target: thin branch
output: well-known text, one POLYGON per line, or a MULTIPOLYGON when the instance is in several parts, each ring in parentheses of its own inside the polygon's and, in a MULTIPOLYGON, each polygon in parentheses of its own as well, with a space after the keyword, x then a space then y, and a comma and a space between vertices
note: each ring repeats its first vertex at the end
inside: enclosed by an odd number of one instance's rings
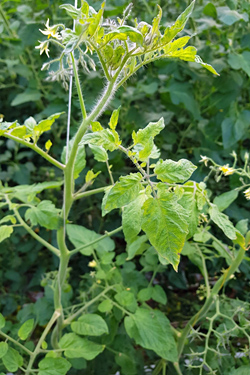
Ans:
POLYGON ((89 191, 85 191, 80 193, 76 193, 74 196, 74 200, 76 200, 90 196, 96 194, 100 193, 105 191, 107 187, 108 187, 110 186, 106 186, 104 187, 103 187, 95 189, 89 191))
POLYGON ((45 159, 55 166, 64 171, 65 165, 59 162, 55 159, 49 155, 39 147, 36 145, 19 138, 11 135, 12 134, 6 133, 4 133, 3 136, 7 138, 11 139, 33 150, 39 154, 45 159))
MULTIPOLYGON (((19 222, 26 230, 30 235, 43 245, 49 250, 57 256, 60 257, 60 251, 52 245, 46 241, 34 232, 21 217, 18 211, 15 207, 12 207, 13 210, 19 222)), ((9 203, 11 204, 10 200, 9 203)))
POLYGON ((99 242, 104 239, 104 238, 109 237, 117 233, 122 230, 122 226, 121 226, 110 232, 106 232, 105 234, 93 241, 87 244, 85 244, 71 251, 70 252, 70 256, 74 255, 88 247, 93 245, 99 242))
POLYGON ((0 330, 0 335, 4 337, 6 339, 12 342, 16 345, 20 347, 23 350, 30 355, 32 355, 32 352, 20 343, 8 335, 1 331, 0 330))

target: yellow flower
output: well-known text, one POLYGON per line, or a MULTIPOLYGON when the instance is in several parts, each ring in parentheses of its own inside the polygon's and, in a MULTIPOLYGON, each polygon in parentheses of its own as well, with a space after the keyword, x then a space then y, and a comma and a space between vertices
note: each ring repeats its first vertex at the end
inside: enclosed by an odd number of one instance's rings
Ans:
POLYGON ((250 200, 250 188, 249 188, 245 190, 244 193, 246 199, 249 200, 250 200))
POLYGON ((49 19, 48 19, 45 25, 47 29, 48 30, 43 30, 39 29, 39 31, 45 35, 47 35, 48 39, 51 37, 55 38, 56 39, 60 40, 61 38, 60 34, 57 32, 58 26, 56 25, 52 27, 49 26, 49 19))
POLYGON ((89 262, 88 266, 93 268, 97 266, 97 264, 95 260, 91 260, 93 261, 89 262))
POLYGON ((223 173, 225 176, 230 175, 234 173, 234 169, 230 167, 229 167, 228 163, 227 165, 225 165, 219 168, 223 173))
POLYGON ((49 58, 49 56, 48 42, 47 41, 43 42, 39 41, 40 45, 35 47, 36 49, 40 49, 40 56, 44 51, 49 58))

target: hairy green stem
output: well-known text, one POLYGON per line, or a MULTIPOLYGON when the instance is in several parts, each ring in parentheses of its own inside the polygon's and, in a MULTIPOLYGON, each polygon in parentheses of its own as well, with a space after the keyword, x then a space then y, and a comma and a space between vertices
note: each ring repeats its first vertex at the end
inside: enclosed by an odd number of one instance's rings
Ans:
POLYGON ((214 302, 216 297, 223 286, 230 278, 238 268, 244 258, 245 254, 245 249, 241 248, 240 249, 237 256, 231 265, 218 280, 214 286, 211 292, 210 296, 202 307, 189 321, 184 329, 178 342, 178 352, 179 358, 183 351, 185 345, 186 339, 192 327, 194 327, 197 322, 201 320, 209 310, 211 306, 214 302))
POLYGON ((78 74, 77 68, 74 57, 73 52, 70 53, 71 57, 72 63, 74 75, 76 83, 76 85, 78 96, 80 103, 81 110, 83 118, 84 120, 87 116, 87 114, 85 106, 82 92, 81 87, 81 86, 78 74))
POLYGON ((38 342, 34 351, 30 357, 30 358, 27 369, 25 375, 29 375, 32 371, 32 367, 35 360, 40 351, 41 346, 47 335, 50 331, 53 325, 59 317, 61 312, 57 310, 55 310, 49 322, 43 332, 38 342))

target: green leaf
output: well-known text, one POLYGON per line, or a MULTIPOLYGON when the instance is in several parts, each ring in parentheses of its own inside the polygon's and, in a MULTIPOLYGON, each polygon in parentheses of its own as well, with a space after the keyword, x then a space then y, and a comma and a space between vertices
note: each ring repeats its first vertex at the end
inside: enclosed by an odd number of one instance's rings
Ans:
POLYGON ((167 297, 165 292, 161 286, 159 285, 155 285, 153 288, 152 299, 155 301, 164 305, 166 305, 167 301, 167 297))
POLYGON ((210 2, 211 3, 207 3, 203 10, 203 13, 208 16, 215 18, 217 18, 217 13, 215 5, 210 2))
POLYGON ((180 253, 184 245, 187 233, 188 233, 188 213, 181 205, 177 203, 177 197, 171 193, 166 191, 160 198, 155 199, 151 197, 144 203, 143 207, 144 213, 143 212, 142 228, 147 235, 149 240, 159 254, 170 262, 176 271, 178 266, 180 257, 180 253))
POLYGON ((101 316, 96 314, 84 314, 75 322, 71 322, 71 329, 76 333, 80 335, 97 336, 99 336, 105 333, 109 332, 107 324, 101 316))
POLYGON ((239 21, 242 20, 246 22, 248 22, 249 18, 247 13, 243 13, 241 14, 237 11, 236 10, 232 10, 228 7, 227 6, 223 6, 221 7, 217 7, 217 12, 219 20, 223 23, 229 26, 233 25, 234 23, 239 21))
POLYGON ((4 328, 5 324, 5 320, 4 316, 0 313, 0 329, 4 328))
POLYGON ((63 181, 49 181, 45 182, 31 185, 20 185, 13 188, 11 188, 11 196, 16 198, 26 203, 29 203, 33 201, 36 195, 44 190, 48 189, 59 188, 63 183, 63 181))
POLYGON ((105 44, 110 41, 114 39, 123 40, 127 40, 128 37, 132 42, 133 42, 139 45, 143 45, 143 36, 140 31, 133 27, 126 25, 125 26, 121 26, 114 30, 106 34, 104 38, 103 39, 103 43, 105 44))
POLYGON ((163 118, 159 118, 161 119, 157 122, 150 122, 144 129, 140 129, 137 133, 133 132, 132 135, 133 140, 135 145, 139 144, 143 146, 141 150, 139 152, 139 159, 143 161, 148 159, 148 158, 152 151, 154 146, 154 144, 153 140, 155 136, 159 134, 164 127, 165 127, 163 118))
POLYGON ((189 232, 187 238, 187 239, 190 238, 196 233, 199 219, 199 212, 197 207, 196 196, 193 192, 185 192, 182 197, 182 198, 178 200, 178 203, 185 209, 188 214, 189 220, 189 224, 188 228, 189 232))
POLYGON ((223 211, 231 205, 238 196, 238 191, 234 190, 230 190, 232 191, 226 192, 216 197, 215 198, 213 202, 218 208, 221 213, 223 211))
POLYGON ((145 193, 145 191, 143 191, 139 193, 138 197, 126 206, 125 206, 123 211, 122 214, 122 222, 123 230, 125 237, 125 239, 128 244, 134 241, 137 235, 140 233, 141 229, 143 210, 142 212, 142 207, 144 203, 148 198, 148 197, 145 193))
MULTIPOLYGON (((70 224, 67 224, 66 227, 67 234, 70 240, 76 248, 87 244, 100 238, 101 235, 82 226, 70 224)), ((93 252, 93 250, 97 250, 98 254, 100 255, 106 252, 110 252, 114 250, 115 246, 114 241, 109 237, 107 237, 91 246, 87 247, 80 252, 84 255, 91 255, 93 252)))
POLYGON ((244 366, 240 366, 239 368, 231 370, 232 371, 228 374, 230 375, 249 375, 249 365, 242 365, 244 366))
POLYGON ((71 364, 64 358, 58 357, 60 358, 57 358, 47 357, 40 361, 38 365, 39 369, 38 375, 66 375, 70 368, 71 368, 71 364))
POLYGON ((61 113, 56 113, 50 116, 46 119, 39 122, 38 124, 34 125, 33 130, 33 134, 36 134, 34 135, 39 136, 46 131, 50 130, 51 128, 51 127, 57 118, 58 118, 63 114, 66 112, 59 112, 61 113))
POLYGON ((145 243, 149 240, 148 239, 146 235, 144 235, 137 238, 132 242, 128 244, 127 249, 126 248, 128 255, 127 260, 129 260, 133 259, 135 255, 138 255, 148 248, 148 244, 145 243))
POLYGON ((241 54, 229 54, 228 58, 228 62, 231 67, 236 70, 242 69, 250 78, 250 67, 249 63, 250 59, 250 53, 249 51, 245 51, 241 54))
POLYGON ((191 86, 187 83, 180 83, 172 79, 169 84, 167 88, 165 89, 170 95, 171 100, 174 105, 178 105, 181 103, 183 103, 185 107, 194 117, 194 118, 198 119, 200 115, 199 111, 199 107, 193 95, 191 86))
POLYGON ((173 183, 184 182, 190 178, 193 173, 197 168, 194 164, 189 161, 185 159, 181 159, 177 162, 176 162, 172 160, 168 159, 164 161, 162 160, 158 161, 153 171, 157 174, 157 178, 164 182, 173 183))
POLYGON ((55 208, 55 206, 51 201, 45 200, 41 202, 35 207, 35 206, 26 210, 25 215, 25 219, 30 221, 32 225, 33 226, 40 225, 48 229, 57 229, 60 227, 61 219, 59 215, 60 211, 59 209, 55 208))
POLYGON ((133 360, 132 358, 131 358, 127 355, 123 353, 120 352, 115 355, 115 362, 121 367, 122 373, 122 374, 127 375, 135 375, 138 373, 137 370, 136 364, 133 360))
POLYGON ((21 340, 26 340, 30 334, 33 329, 34 325, 34 319, 30 319, 23 323, 23 324, 18 331, 18 335, 21 340))
MULTIPOLYGON (((86 165, 85 150, 85 146, 83 145, 78 145, 77 153, 75 162, 74 167, 74 179, 77 179, 79 176, 80 172, 84 169, 86 165)), ((63 149, 62 156, 61 154, 61 159, 64 164, 66 164, 66 145, 63 149)), ((74 138, 72 138, 69 143, 68 151, 69 155, 71 153, 74 141, 74 138)))
POLYGON ((153 294, 153 287, 147 287, 149 288, 144 288, 139 291, 137 295, 137 299, 141 302, 143 302, 147 301, 151 299, 153 294))
POLYGON ((16 95, 15 98, 10 102, 11 106, 16 106, 24 103, 31 102, 35 102, 41 99, 41 92, 37 90, 27 88, 26 90, 21 93, 16 95))
POLYGON ((100 345, 93 342, 84 338, 82 338, 78 336, 74 333, 69 333, 65 335, 60 339, 59 343, 59 347, 63 349, 65 349, 64 355, 69 358, 83 358, 87 360, 91 360, 93 359, 104 350, 105 346, 104 345, 100 345))
POLYGON ((2 225, 0 227, 0 243, 5 240, 5 239, 10 237, 13 232, 13 228, 12 226, 2 225))
POLYGON ((89 170, 86 175, 85 178, 85 182, 88 183, 92 182, 101 172, 100 171, 96 173, 93 172, 93 170, 89 170))
POLYGON ((105 129, 100 131, 92 133, 88 133, 84 135, 80 143, 82 145, 86 144, 90 145, 94 145, 101 146, 106 150, 113 151, 118 148, 118 147, 121 143, 120 139, 119 141, 119 136, 117 132, 111 129, 105 129))
POLYGON ((22 367, 23 361, 23 359, 21 355, 14 349, 10 347, 8 347, 8 351, 7 352, 2 358, 3 363, 9 372, 16 372, 21 365, 22 367))
POLYGON ((108 155, 105 149, 101 146, 93 145, 89 144, 89 146, 91 149, 94 155, 95 160, 99 161, 100 162, 106 162, 108 159, 108 155))
POLYGON ((63 5, 59 5, 59 8, 66 10, 67 14, 72 18, 76 20, 77 19, 81 17, 81 11, 70 4, 61 4, 63 5))
POLYGON ((105 300, 101 302, 98 306, 98 310, 103 313, 108 312, 112 310, 113 306, 112 302, 109 300, 105 300))
POLYGON ((142 188, 141 180, 143 176, 139 173, 131 173, 127 176, 121 176, 118 183, 117 181, 114 186, 110 189, 106 191, 104 198, 103 197, 102 212, 103 216, 112 210, 116 208, 120 208, 128 204, 132 201, 138 196, 140 191, 142 188))
POLYGON ((195 0, 191 2, 191 3, 184 11, 176 20, 173 26, 169 27, 165 30, 164 34, 161 40, 161 44, 164 45, 169 43, 179 32, 183 30, 189 18, 192 13, 194 7, 195 1, 195 0))
POLYGON ((137 305, 136 300, 134 294, 128 291, 123 291, 118 293, 114 296, 114 297, 116 301, 127 309, 132 312, 135 312, 137 305))
POLYGON ((172 332, 170 322, 162 312, 157 310, 147 310, 142 308, 138 308, 135 314, 125 318, 125 328, 129 336, 135 340, 136 344, 153 351, 162 358, 171 362, 174 362, 178 360, 177 349, 175 341, 172 335, 172 332))
POLYGON ((8 349, 8 344, 5 342, 0 342, 0 358, 1 358, 7 353, 8 349))
POLYGON ((211 219, 224 233, 229 239, 234 240, 236 239, 236 230, 233 225, 228 218, 228 216, 220 212, 217 206, 213 204, 211 204, 211 206, 209 209, 209 214, 211 218, 211 219))
POLYGON ((113 111, 110 119, 109 125, 112 130, 115 130, 118 122, 119 114, 121 106, 120 108, 119 106, 119 108, 113 111))

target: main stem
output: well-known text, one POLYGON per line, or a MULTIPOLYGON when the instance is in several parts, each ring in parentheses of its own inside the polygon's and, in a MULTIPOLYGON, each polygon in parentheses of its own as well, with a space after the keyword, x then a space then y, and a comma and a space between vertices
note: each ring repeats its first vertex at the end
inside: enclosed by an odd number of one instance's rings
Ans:
MULTIPOLYGON (((98 117, 111 98, 115 87, 115 79, 108 84, 108 85, 103 95, 96 106, 90 114, 90 115, 86 117, 86 112, 83 110, 83 120, 75 136, 72 148, 64 172, 64 207, 62 211, 62 217, 64 224, 67 220, 74 200, 74 192, 75 188, 74 183, 74 165, 77 154, 78 146, 82 138, 91 122, 98 117)), ((57 282, 54 294, 54 307, 61 312, 61 313, 56 326, 52 334, 51 341, 53 347, 58 349, 58 342, 60 338, 63 327, 63 308, 61 302, 62 287, 65 281, 70 256, 70 252, 67 248, 65 240, 65 229, 63 225, 57 232, 57 240, 60 251, 60 262, 57 282)), ((74 73, 77 77, 75 82, 77 87, 78 94, 80 95, 80 99, 82 98, 80 84, 77 74, 77 70, 74 68, 74 73)), ((86 107, 82 106, 82 109, 86 107)))

